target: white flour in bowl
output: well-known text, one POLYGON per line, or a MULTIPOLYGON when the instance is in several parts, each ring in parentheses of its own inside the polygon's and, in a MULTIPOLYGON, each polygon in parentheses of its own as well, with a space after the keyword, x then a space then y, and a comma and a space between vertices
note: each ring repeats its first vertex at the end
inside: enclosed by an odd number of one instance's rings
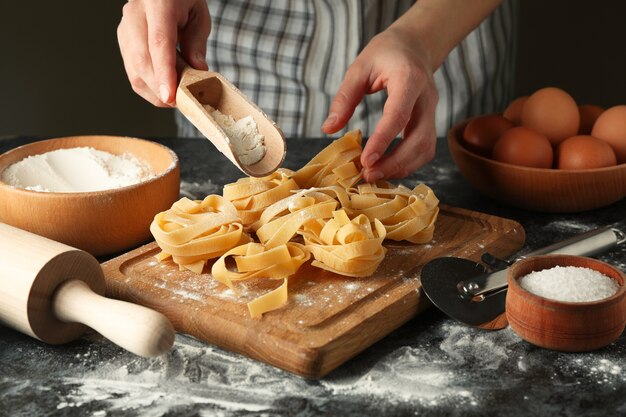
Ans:
POLYGON ((2 172, 0 179, 5 183, 14 187, 43 192, 91 192, 119 188, 135 184, 149 179, 155 176, 149 165, 128 154, 117 155, 87 147, 77 147, 75 148, 60 149, 37 155, 30 156, 11 165, 2 172))

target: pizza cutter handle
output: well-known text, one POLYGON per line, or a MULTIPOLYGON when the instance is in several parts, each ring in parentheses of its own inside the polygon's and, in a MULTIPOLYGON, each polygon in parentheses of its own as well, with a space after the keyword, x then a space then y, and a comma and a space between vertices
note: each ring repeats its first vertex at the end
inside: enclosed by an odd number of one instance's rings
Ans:
POLYGON ((577 235, 565 240, 534 251, 515 260, 523 259, 532 256, 554 254, 584 256, 593 256, 605 252, 626 241, 626 235, 621 230, 607 226, 599 228, 577 235))

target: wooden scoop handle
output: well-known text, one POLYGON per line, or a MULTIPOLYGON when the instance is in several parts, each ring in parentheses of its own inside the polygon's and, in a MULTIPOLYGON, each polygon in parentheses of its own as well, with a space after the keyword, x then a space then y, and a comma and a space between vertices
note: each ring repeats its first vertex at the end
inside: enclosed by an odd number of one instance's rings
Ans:
POLYGON ((152 357, 160 355, 168 351, 173 344, 175 335, 174 329, 168 319, 160 313, 142 306, 101 296, 94 292, 85 282, 75 279, 64 282, 57 289, 52 301, 52 310, 60 321, 82 323, 92 328, 116 344, 131 352, 144 357, 152 357))

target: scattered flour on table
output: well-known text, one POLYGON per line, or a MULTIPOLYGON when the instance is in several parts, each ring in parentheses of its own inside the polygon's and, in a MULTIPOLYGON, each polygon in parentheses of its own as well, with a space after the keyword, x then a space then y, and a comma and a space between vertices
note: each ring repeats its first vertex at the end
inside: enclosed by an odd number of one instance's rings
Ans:
POLYGON ((608 359, 600 358, 578 358, 573 361, 578 365, 582 365, 586 363, 586 368, 590 376, 595 377, 597 383, 608 383, 614 380, 624 382, 626 382, 626 369, 612 361, 608 359))
POLYGON ((471 362, 487 369, 498 369, 509 356, 508 347, 519 341, 519 340, 510 329, 507 329, 495 332, 481 331, 456 324, 447 324, 443 326, 448 332, 446 339, 442 342, 440 347, 450 358, 459 363, 464 363, 471 362))
POLYGON ((451 179, 452 174, 456 172, 456 168, 452 166, 449 167, 445 166, 437 166, 433 167, 434 175, 429 176, 429 181, 440 182, 446 181, 451 179))
MULTIPOLYGON (((510 331, 486 332, 455 324, 446 324, 440 329, 441 345, 426 343, 399 347, 389 352, 372 367, 366 370, 352 369, 345 365, 329 377, 313 382, 284 372, 267 365, 218 349, 185 335, 177 335, 173 350, 167 355, 151 359, 139 358, 122 352, 118 357, 107 359, 81 377, 67 378, 65 382, 76 384, 69 394, 60 396, 58 408, 100 405, 109 412, 140 410, 148 416, 157 416, 196 404, 219 415, 220 410, 226 415, 235 410, 256 413, 271 412, 276 398, 306 395, 309 400, 324 403, 331 395, 340 398, 376 398, 390 404, 417 402, 425 406, 452 405, 459 408, 479 406, 481 394, 474 381, 468 383, 471 371, 466 365, 477 363, 492 368, 498 368, 506 358, 510 345, 520 341, 510 331)), ((86 363, 96 360, 86 353, 81 359, 86 363)))
MULTIPOLYGON (((173 349, 166 355, 148 359, 135 356, 116 347, 94 334, 87 337, 96 339, 93 344, 69 345, 68 349, 75 349, 78 353, 70 353, 64 376, 57 382, 46 379, 20 379, 11 391, 11 395, 48 389, 61 383, 64 389, 56 394, 55 406, 60 414, 66 409, 88 416, 101 416, 139 413, 143 416, 182 415, 232 416, 245 414, 268 415, 289 406, 291 400, 304 401, 314 410, 324 409, 327 403, 409 405, 424 407, 436 414, 441 409, 468 412, 493 400, 493 379, 505 372, 519 375, 552 372, 554 384, 600 384, 606 389, 619 390, 626 382, 626 345, 619 345, 607 353, 553 354, 553 366, 546 368, 545 361, 536 358, 545 352, 530 348, 509 329, 493 332, 471 328, 452 322, 445 322, 428 329, 417 337, 400 334, 400 340, 386 339, 373 346, 365 356, 348 362, 320 381, 307 380, 236 354, 224 351, 185 335, 177 335, 173 349)), ((28 363, 54 363, 56 356, 63 352, 41 348, 19 359, 28 363)), ((501 389, 516 389, 515 385, 501 389)))
POLYGON ((555 230, 559 232, 564 232, 583 233, 598 227, 594 225, 587 222, 584 224, 574 220, 570 221, 566 220, 557 220, 549 223, 545 226, 545 230, 555 230))
MULTIPOLYGON (((441 184, 449 181, 453 179, 454 175, 458 172, 457 168, 454 166, 446 167, 448 166, 436 166, 432 164, 428 164, 417 173, 418 180, 430 184, 441 184)), ((403 186, 404 185, 412 189, 415 185, 415 182, 403 182, 403 186)))
POLYGON ((210 179, 205 182, 200 183, 198 182, 191 182, 181 181, 180 194, 184 197, 194 200, 200 199, 204 199, 207 195, 220 193, 222 187, 217 184, 214 184, 210 179))
MULTIPOLYGON (((626 363, 623 361, 619 362, 612 358, 607 358, 598 353, 581 353, 577 354, 562 355, 558 358, 555 364, 562 373, 571 378, 575 378, 577 384, 592 382, 599 385, 604 385, 612 388, 616 390, 623 387, 626 382, 626 363)), ((622 349, 624 354, 626 354, 626 349, 622 349)))
POLYGON ((116 155, 89 147, 78 147, 56 150, 37 155, 30 156, 11 165, 2 172, 1 180, 12 186, 33 191, 46 192, 91 192, 119 188, 135 184, 153 178, 155 175, 149 165, 130 154, 116 155))
MULTIPOLYGON (((96 404, 101 404, 102 410, 95 411, 101 413, 140 410, 143 416, 162 416, 179 408, 197 404, 219 411, 242 410, 249 412, 260 412, 271 408, 271 399, 280 392, 275 389, 269 389, 255 382, 268 376, 264 365, 227 353, 198 341, 190 336, 177 335, 175 346, 169 354, 156 358, 146 359, 122 353, 117 357, 110 358, 79 377, 64 378, 65 384, 75 384, 74 388, 58 402, 57 409, 86 406, 94 410, 96 404), (224 374, 227 366, 243 367, 230 375, 224 374)), ((85 356, 83 366, 93 359, 85 356)), ((219 413, 209 415, 228 415, 219 413)))

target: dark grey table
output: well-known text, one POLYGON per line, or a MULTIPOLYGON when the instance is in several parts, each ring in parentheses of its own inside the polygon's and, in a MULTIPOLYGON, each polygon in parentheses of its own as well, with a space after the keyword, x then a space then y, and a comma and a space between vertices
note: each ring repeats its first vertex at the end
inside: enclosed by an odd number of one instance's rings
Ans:
MULTIPOLYGON (((321 380, 307 380, 272 367, 217 348, 184 335, 178 335, 172 352, 156 359, 143 359, 126 352, 94 333, 64 346, 49 346, 0 325, 0 416, 60 415, 65 416, 319 416, 402 416, 406 415, 487 416, 547 415, 564 416, 599 416, 626 415, 626 335, 608 347, 591 353, 567 354, 537 348, 519 339, 510 329, 488 332, 461 325, 434 309, 430 309, 321 380)), ((451 161, 444 140, 439 140, 436 161, 403 181, 408 186, 422 180, 432 187, 443 203, 514 219, 522 224, 527 233, 526 252, 603 225, 612 225, 626 231, 626 199, 605 208, 579 214, 544 214, 515 209, 481 196, 466 183, 451 161)), ((199 198, 209 193, 221 193, 221 186, 238 178, 242 175, 204 139, 163 139, 158 141, 172 148, 181 158, 182 194, 199 198)), ((328 140, 289 140, 286 167, 299 168, 327 144, 328 140)), ((598 257, 626 271, 626 246, 598 257)), ((31 140, 27 137, 0 140, 0 153, 31 140)))

